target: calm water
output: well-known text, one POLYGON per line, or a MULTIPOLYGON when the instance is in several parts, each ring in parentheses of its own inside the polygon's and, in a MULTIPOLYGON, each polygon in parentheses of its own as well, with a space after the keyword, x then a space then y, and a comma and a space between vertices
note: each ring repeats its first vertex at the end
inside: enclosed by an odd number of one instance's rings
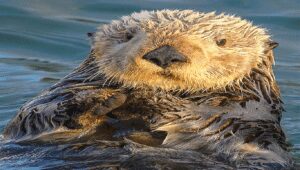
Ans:
MULTIPOLYGON (((286 111, 283 116, 282 124, 287 134, 289 142, 293 144, 293 154, 298 163, 300 162, 300 49, 300 0, 244 0, 240 1, 228 0, 221 1, 211 0, 194 1, 190 0, 136 0, 126 1, 122 0, 98 1, 60 0, 44 1, 33 0, 21 1, 12 0, 8 1, 0 0, 0 133, 8 122, 16 113, 17 109, 26 101, 31 98, 69 72, 85 58, 89 51, 89 41, 85 33, 95 31, 96 27, 109 21, 142 9, 150 10, 166 8, 175 9, 195 9, 201 11, 214 11, 238 15, 251 20, 254 24, 266 27, 280 45, 275 51, 276 58, 275 73, 280 86, 285 104, 286 111)), ((16 148, 24 152, 17 152, 14 157, 6 158, 0 152, 0 169, 21 167, 30 169, 39 167, 39 164, 33 164, 29 162, 38 157, 40 152, 39 148, 28 148, 15 145, 9 147, 16 148)), ((0 147, 3 152, 11 152, 8 146, 2 146, 0 136, 0 147)), ((51 162, 50 158, 47 162, 51 162)))

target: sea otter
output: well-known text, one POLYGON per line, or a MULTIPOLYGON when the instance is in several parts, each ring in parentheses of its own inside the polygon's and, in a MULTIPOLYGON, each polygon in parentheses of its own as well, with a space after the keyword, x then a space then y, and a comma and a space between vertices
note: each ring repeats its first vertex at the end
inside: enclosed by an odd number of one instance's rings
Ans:
MULTIPOLYGON (((264 29, 253 25, 249 22, 238 17, 222 14, 196 12, 191 10, 160 10, 158 11, 142 11, 101 26, 97 32, 90 34, 92 43, 91 51, 87 59, 76 69, 57 83, 23 106, 13 120, 8 124, 3 133, 5 138, 19 142, 29 141, 60 142, 100 140, 111 141, 130 141, 138 145, 129 155, 145 157, 156 155, 162 161, 153 161, 149 164, 143 164, 141 160, 134 162, 134 166, 157 169, 173 166, 171 156, 178 155, 184 151, 207 155, 234 168, 247 169, 287 169, 293 167, 293 162, 288 152, 288 145, 280 124, 283 107, 278 86, 273 75, 272 66, 274 62, 273 50, 278 44, 272 40, 264 29), (139 149, 147 146, 148 150, 139 149), (152 154, 157 150, 160 154, 152 154)), ((129 160, 123 160, 122 167, 128 164, 129 160)), ((182 157, 182 161, 188 159, 192 162, 192 158, 182 157)))

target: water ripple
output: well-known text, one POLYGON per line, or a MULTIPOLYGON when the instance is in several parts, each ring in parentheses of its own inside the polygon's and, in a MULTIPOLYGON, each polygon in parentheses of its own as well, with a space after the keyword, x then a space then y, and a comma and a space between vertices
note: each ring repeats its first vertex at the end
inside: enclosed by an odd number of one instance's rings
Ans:
POLYGON ((51 62, 43 60, 26 58, 0 58, 0 63, 3 63, 13 65, 21 65, 29 68, 33 70, 37 70, 49 72, 58 72, 65 71, 70 69, 70 66, 62 64, 56 63, 51 62))

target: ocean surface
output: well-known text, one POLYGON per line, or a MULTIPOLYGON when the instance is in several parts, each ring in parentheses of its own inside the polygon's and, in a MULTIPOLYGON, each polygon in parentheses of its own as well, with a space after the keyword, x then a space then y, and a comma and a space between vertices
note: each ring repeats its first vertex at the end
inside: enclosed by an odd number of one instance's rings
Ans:
MULTIPOLYGON (((283 115, 282 125, 287 135, 288 140, 293 146, 292 153, 296 162, 300 163, 300 30, 300 0, 294 0, 212 0, 106 0, 92 0, 88 1, 74 0, 53 0, 49 1, 29 0, 0 0, 0 133, 21 105, 54 83, 68 73, 84 59, 89 52, 89 40, 85 33, 95 31, 98 26, 105 23, 136 11, 161 9, 165 8, 172 9, 192 9, 206 12, 211 11, 221 12, 238 15, 251 21, 255 24, 267 28, 275 41, 279 42, 279 47, 275 49, 276 63, 274 69, 277 80, 280 86, 286 111, 283 115)), ((39 148, 30 148, 17 145, 3 145, 0 138, 0 163, 0 169, 40 169, 43 164, 51 162, 51 159, 34 163, 30 162, 43 153, 39 148), (4 152, 17 152, 8 158, 4 156, 4 152)))

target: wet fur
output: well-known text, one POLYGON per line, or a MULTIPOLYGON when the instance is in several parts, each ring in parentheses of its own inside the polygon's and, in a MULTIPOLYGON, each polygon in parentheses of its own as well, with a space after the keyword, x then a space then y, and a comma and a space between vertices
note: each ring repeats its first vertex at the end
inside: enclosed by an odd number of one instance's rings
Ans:
MULTIPOLYGON (((55 85, 34 99, 23 106, 17 116, 9 123, 4 132, 5 138, 24 142, 36 140, 58 142, 102 140, 126 141, 131 146, 126 154, 133 156, 129 159, 119 160, 124 163, 116 165, 127 168, 148 166, 157 169, 164 167, 173 167, 172 160, 170 164, 169 154, 177 153, 180 159, 188 159, 182 156, 186 150, 197 153, 201 152, 237 168, 276 169, 284 169, 293 167, 293 162, 288 152, 288 147, 284 133, 280 125, 280 121, 283 108, 279 90, 273 74, 272 67, 274 60, 272 42, 264 29, 257 27, 246 21, 234 16, 199 13, 193 11, 163 10, 150 12, 146 11, 132 14, 110 24, 102 26, 92 37, 92 50, 90 56, 75 70, 55 85), (174 47, 188 59, 188 63, 172 66, 165 71, 141 58, 146 53, 163 45, 170 45, 174 47), (226 38, 227 42, 225 46, 220 47, 216 45, 216 39, 226 38), (149 155, 156 155, 158 150, 163 161, 153 160, 149 155), (143 162, 136 163, 137 155, 148 158, 143 162), (126 41, 127 34, 134 34, 132 39, 126 41), (131 144, 137 142, 144 145, 131 144)), ((189 157, 188 163, 194 163, 189 157)))

